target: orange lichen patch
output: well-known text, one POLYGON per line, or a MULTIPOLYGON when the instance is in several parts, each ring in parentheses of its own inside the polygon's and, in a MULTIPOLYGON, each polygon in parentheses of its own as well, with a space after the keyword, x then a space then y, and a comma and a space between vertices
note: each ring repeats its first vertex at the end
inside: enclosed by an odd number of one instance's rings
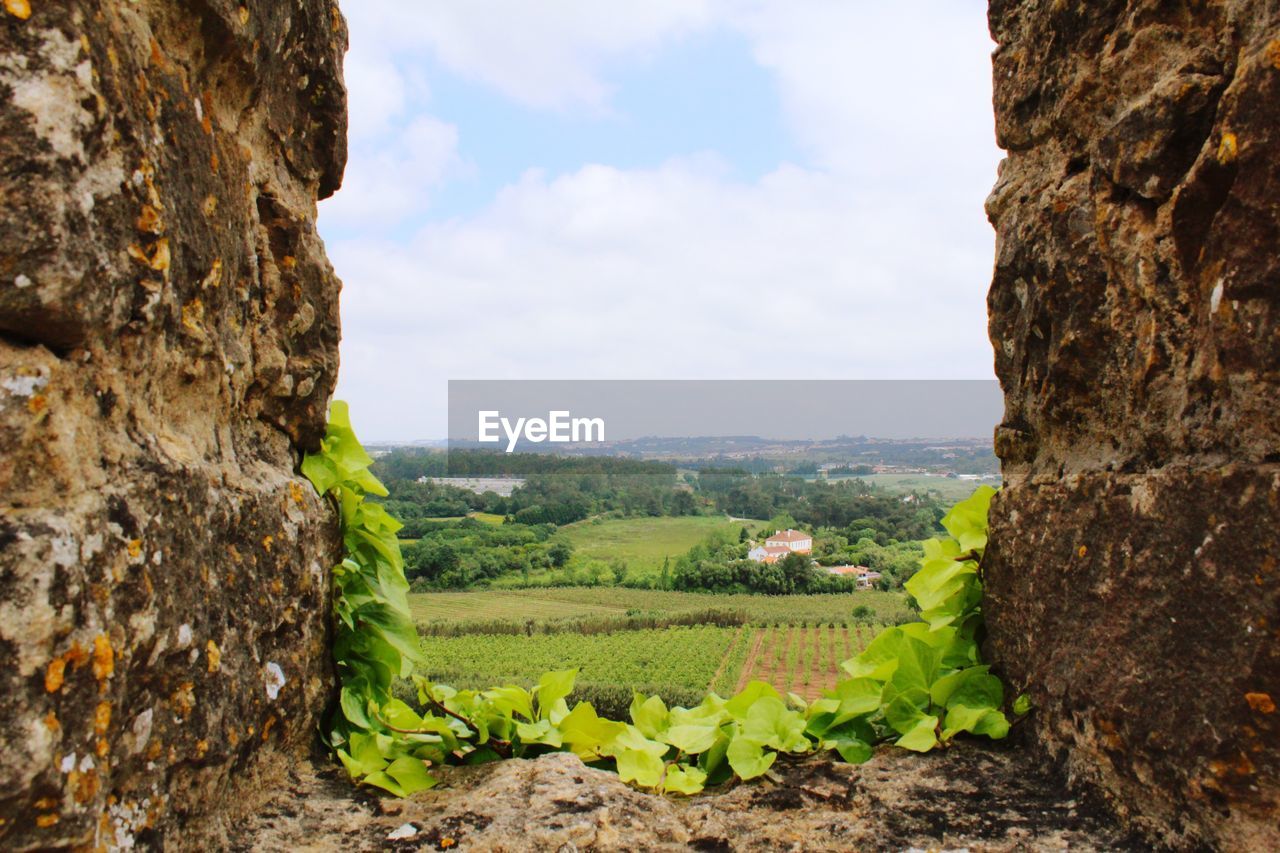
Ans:
POLYGON ((270 552, 274 541, 274 537, 272 535, 268 535, 263 538, 262 543, 264 550, 270 552))
POLYGON ((213 174, 217 175, 219 172, 219 159, 216 152, 212 152, 210 156, 210 163, 213 174))
POLYGON ((271 730, 277 722, 277 718, 273 715, 268 718, 264 724, 260 739, 264 742, 268 739, 271 730))
POLYGON ((1255 767, 1247 756, 1242 751, 1235 759, 1229 762, 1220 760, 1211 761, 1209 765, 1210 772, 1216 777, 1221 778, 1229 775, 1240 776, 1247 776, 1255 774, 1255 767))
POLYGON ((136 244, 132 244, 126 249, 129 256, 153 270, 163 272, 169 269, 171 258, 168 238, 161 238, 146 251, 136 244))
POLYGON ((290 255, 285 255, 281 261, 281 267, 286 271, 291 271, 295 269, 297 265, 297 261, 295 257, 290 255))
POLYGON ((233 747, 237 746, 240 740, 238 732, 233 729, 228 729, 227 734, 227 742, 233 747))
POLYGON ((95 748, 95 752, 99 758, 104 758, 108 755, 110 748, 108 741, 104 738, 100 738, 97 742, 95 748))
POLYGON ((273 594, 280 595, 284 593, 284 585, 280 578, 277 577, 272 579, 270 586, 273 594))
POLYGON ((100 784, 97 774, 92 770, 84 772, 73 770, 68 776, 68 785, 76 802, 83 805, 93 800, 98 792, 100 784))
POLYGON ((83 666, 89 661, 90 657, 88 650, 77 641, 73 641, 70 648, 63 656, 76 670, 83 666))
POLYGON ((46 691, 50 693, 56 692, 60 689, 64 682, 66 660, 62 657, 57 657, 52 660, 47 667, 44 681, 46 691))
POLYGON ((216 287, 221 283, 222 264, 221 259, 215 259, 208 274, 201 283, 201 289, 207 289, 212 287, 216 287))
POLYGON ((211 194, 204 199, 202 206, 202 213, 207 217, 211 217, 216 214, 218 206, 218 199, 215 195, 211 194))
POLYGON ((58 799, 51 797, 44 797, 39 799, 35 803, 35 807, 44 810, 53 809, 57 807, 59 803, 58 799))
POLYGON ((1230 132, 1226 132, 1222 136, 1217 152, 1217 158, 1220 163, 1225 164, 1229 163, 1235 160, 1238 154, 1238 143, 1236 135, 1230 132))
POLYGON ((1278 70, 1280 70, 1280 39, 1275 39, 1268 44, 1265 53, 1267 58, 1271 65, 1278 70))
POLYGON ((44 814, 36 816, 36 825, 40 828, 48 828, 56 825, 59 821, 59 816, 56 814, 44 814))
POLYGON ((221 653, 220 649, 211 638, 206 644, 207 664, 208 672, 215 673, 220 669, 221 653))
POLYGON ((4 0, 5 9, 12 15, 21 20, 27 20, 31 14, 31 8, 29 0, 4 0))
POLYGON ((153 38, 150 43, 150 62, 158 67, 162 69, 166 67, 166 61, 158 41, 153 38))
POLYGON ((183 682, 170 698, 170 702, 174 709, 180 716, 185 717, 189 715, 195 706, 194 685, 192 682, 183 682))
POLYGON ((138 230, 145 233, 158 235, 164 232, 164 225, 162 217, 155 207, 149 204, 144 204, 135 224, 138 230))
POLYGON ((208 741, 202 739, 197 741, 195 748, 195 754, 197 759, 201 759, 207 754, 209 747, 208 741))
POLYGON ((304 506, 305 502, 305 493, 298 483, 292 481, 288 484, 289 496, 298 506, 304 506))
POLYGON ((1087 546, 1081 544, 1077 551, 1077 556, 1081 558, 1085 557, 1088 552, 1087 546))
POLYGON ((250 15, 248 8, 245 6, 240 6, 238 9, 238 17, 241 25, 247 25, 250 15))
POLYGON ((212 135, 213 129, 211 120, 210 97, 207 89, 201 95, 201 99, 202 115, 201 124, 203 131, 208 135, 212 135))
POLYGON ((48 409, 48 400, 45 395, 37 393, 30 397, 27 403, 27 407, 30 414, 38 416, 43 415, 48 409))
POLYGON ((114 652, 109 639, 106 634, 99 634, 94 640, 92 660, 93 673, 99 684, 105 686, 104 682, 114 674, 114 652))
POLYGON ((204 317, 204 307, 201 299, 194 299, 184 305, 182 309, 182 317, 181 321, 184 327, 193 331, 201 331, 204 317))
POLYGON ((1098 729, 1102 732, 1104 742, 1109 749, 1118 751, 1123 749, 1124 743, 1115 726, 1110 720, 1099 718, 1096 723, 1098 729))
POLYGON ((112 711, 110 703, 106 701, 102 701, 96 706, 94 718, 94 732, 100 737, 105 735, 110 725, 112 711))
POLYGON ((43 721, 47 729, 48 729, 52 732, 60 731, 61 727, 56 715, 53 711, 49 711, 45 716, 43 721))
POLYGON ((1269 694, 1262 692, 1247 692, 1244 695, 1247 702, 1254 711, 1265 714, 1270 714, 1275 712, 1276 706, 1269 694))
POLYGON ((447 849, 451 847, 455 846, 456 843, 454 839, 450 837, 444 837, 440 839, 439 845, 441 849, 447 849))
POLYGON ((131 559, 137 559, 141 557, 142 551, 142 540, 138 539, 134 539, 127 543, 127 553, 131 559))
POLYGON ((159 759, 164 750, 162 742, 157 738, 153 738, 148 746, 146 754, 146 758, 151 761, 159 759))

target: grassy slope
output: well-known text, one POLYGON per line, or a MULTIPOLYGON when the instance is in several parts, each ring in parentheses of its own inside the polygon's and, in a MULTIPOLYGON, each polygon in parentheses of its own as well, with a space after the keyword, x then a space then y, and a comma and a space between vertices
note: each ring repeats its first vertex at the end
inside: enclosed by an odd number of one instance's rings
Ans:
POLYGON ((944 501, 960 501, 970 496, 980 484, 976 482, 940 477, 932 477, 921 474, 877 474, 864 476, 857 478, 891 491, 905 494, 914 491, 924 492, 931 491, 937 493, 944 501))
POLYGON ((581 522, 561 528, 557 535, 569 542, 575 548, 574 565, 582 566, 593 560, 609 561, 618 557, 626 562, 632 577, 658 576, 665 557, 673 561, 714 532, 723 531, 736 536, 744 525, 753 533, 765 522, 732 522, 723 517, 675 517, 614 519, 581 522))

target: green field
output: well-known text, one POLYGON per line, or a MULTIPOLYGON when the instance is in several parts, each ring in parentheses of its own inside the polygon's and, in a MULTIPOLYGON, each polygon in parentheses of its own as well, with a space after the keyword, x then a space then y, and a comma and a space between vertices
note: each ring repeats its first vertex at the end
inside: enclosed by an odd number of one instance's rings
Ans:
POLYGON ((766 523, 758 521, 730 521, 725 517, 686 516, 682 517, 653 517, 618 519, 588 520, 561 527, 557 535, 574 547, 574 566, 583 566, 594 560, 607 562, 619 558, 627 564, 631 577, 654 577, 659 574, 665 557, 674 560, 713 533, 723 532, 736 536, 745 525, 752 534, 766 523))
MULTIPOLYGON (((913 491, 922 492, 934 492, 942 499, 948 501, 960 501, 970 496, 982 483, 920 474, 876 474, 857 477, 870 485, 874 485, 893 492, 908 493, 913 491)), ((992 481, 985 481, 988 485, 992 485, 992 481)))
POLYGON ((542 589, 500 590, 409 594, 411 613, 420 626, 429 622, 458 624, 460 630, 467 630, 467 624, 501 621, 524 623, 530 620, 540 623, 634 614, 676 616, 713 610, 743 612, 745 621, 753 624, 843 622, 851 619, 855 607, 868 606, 878 621, 890 622, 906 615, 905 595, 897 592, 863 591, 846 594, 770 596, 745 594, 722 594, 633 589, 614 587, 555 587, 542 589))
POLYGON ((693 626, 603 634, 495 635, 468 635, 457 637, 424 637, 421 644, 428 662, 423 672, 432 679, 452 684, 488 679, 491 684, 516 683, 526 686, 536 682, 543 672, 578 667, 583 682, 614 685, 647 684, 704 690, 710 685, 732 640, 745 629, 708 626, 693 626))
POLYGON ((428 662, 419 673, 456 687, 481 688, 510 682, 528 686, 547 670, 580 668, 581 698, 607 703, 623 715, 633 687, 662 695, 670 702, 693 703, 707 688, 728 696, 756 677, 811 699, 835 684, 840 662, 859 652, 882 625, 912 618, 900 593, 869 591, 840 595, 759 596, 604 588, 563 588, 410 594, 410 608, 423 636, 422 647, 428 662), (859 605, 868 609, 860 619, 852 616, 859 605), (671 624, 684 617, 695 624, 671 624))

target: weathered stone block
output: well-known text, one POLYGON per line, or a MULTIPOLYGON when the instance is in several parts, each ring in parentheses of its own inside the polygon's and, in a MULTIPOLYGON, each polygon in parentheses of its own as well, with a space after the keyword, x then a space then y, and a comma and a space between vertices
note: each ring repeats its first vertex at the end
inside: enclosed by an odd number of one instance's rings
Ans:
POLYGON ((317 444, 337 372, 338 285, 315 231, 315 200, 338 187, 345 160, 344 23, 332 0, 239 5, 226 0, 113 2, 5 3, 0 18, 0 647, 0 847, 18 849, 197 838, 207 818, 266 794, 256 782, 308 749, 332 683, 327 644, 327 572, 340 552, 332 514, 295 470, 301 451, 317 444))
POLYGON ((1215 2, 994 2, 990 4, 998 136, 1009 153, 987 207, 997 231, 997 263, 990 295, 990 330, 1007 410, 996 440, 1008 486, 995 502, 986 563, 990 654, 1018 689, 1028 689, 1039 706, 1034 723, 1047 750, 1064 757, 1075 778, 1098 785, 1144 832, 1174 845, 1211 844, 1230 850, 1280 847, 1280 737, 1274 703, 1280 691, 1280 572, 1280 261, 1280 9, 1254 0, 1215 2))

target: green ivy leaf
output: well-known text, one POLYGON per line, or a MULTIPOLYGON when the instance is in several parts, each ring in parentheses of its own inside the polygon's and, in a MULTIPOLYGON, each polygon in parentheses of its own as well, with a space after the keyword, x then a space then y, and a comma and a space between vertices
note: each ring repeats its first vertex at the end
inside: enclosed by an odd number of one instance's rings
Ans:
POLYGON ((902 736, 895 741, 896 745, 909 750, 920 752, 927 752, 937 745, 936 729, 938 724, 938 717, 931 715, 922 715, 902 736))
POLYGON ((533 693, 537 701, 539 718, 544 719, 550 718, 552 714, 572 692, 579 670, 576 668, 567 670, 544 673, 533 693))
POLYGON ((739 734, 729 743, 726 754, 729 763, 735 774, 743 780, 748 780, 764 774, 772 765, 776 758, 776 753, 766 752, 761 744, 739 734))
POLYGON ((412 795, 418 791, 429 789, 437 783, 436 779, 430 775, 424 762, 416 757, 404 756, 393 761, 387 766, 385 773, 393 779, 403 791, 402 796, 412 795))
POLYGON ((603 749, 626 730, 626 725, 599 717, 592 706, 588 703, 583 702, 577 704, 573 709, 558 725, 563 740, 563 744, 584 760, 603 756, 603 749))
POLYGON ((673 725, 660 735, 662 740, 687 754, 695 754, 703 752, 711 748, 720 733, 716 725, 673 725))
POLYGON ((988 516, 991 501, 996 492, 994 488, 985 485, 979 487, 970 497, 956 504, 942 520, 942 525, 958 542, 961 553, 985 548, 987 541, 988 516))
POLYGON ((630 710, 630 715, 634 724, 646 737, 655 738, 667 727, 669 712, 661 697, 653 696, 645 699, 637 693, 633 698, 630 710))
POLYGON ((842 738, 834 741, 834 747, 843 760, 849 763, 860 764, 870 759, 873 753, 873 748, 867 743, 861 740, 853 738, 842 738))
POLYGON ((623 748, 615 753, 617 771, 623 782, 632 782, 643 787, 654 788, 661 782, 665 766, 661 756, 644 749, 623 748))
POLYGON ((673 765, 668 767, 663 784, 663 791, 679 793, 685 795, 692 795, 702 791, 708 775, 697 767, 685 765, 673 765))
POLYGON ((531 721, 534 717, 532 696, 529 691, 515 685, 509 685, 485 691, 484 696, 498 712, 507 716, 517 715, 531 721))
POLYGON ((742 734, 748 739, 784 752, 807 752, 811 745, 805 735, 805 720, 801 714, 787 707, 780 699, 765 696, 758 699, 748 710, 742 734))

